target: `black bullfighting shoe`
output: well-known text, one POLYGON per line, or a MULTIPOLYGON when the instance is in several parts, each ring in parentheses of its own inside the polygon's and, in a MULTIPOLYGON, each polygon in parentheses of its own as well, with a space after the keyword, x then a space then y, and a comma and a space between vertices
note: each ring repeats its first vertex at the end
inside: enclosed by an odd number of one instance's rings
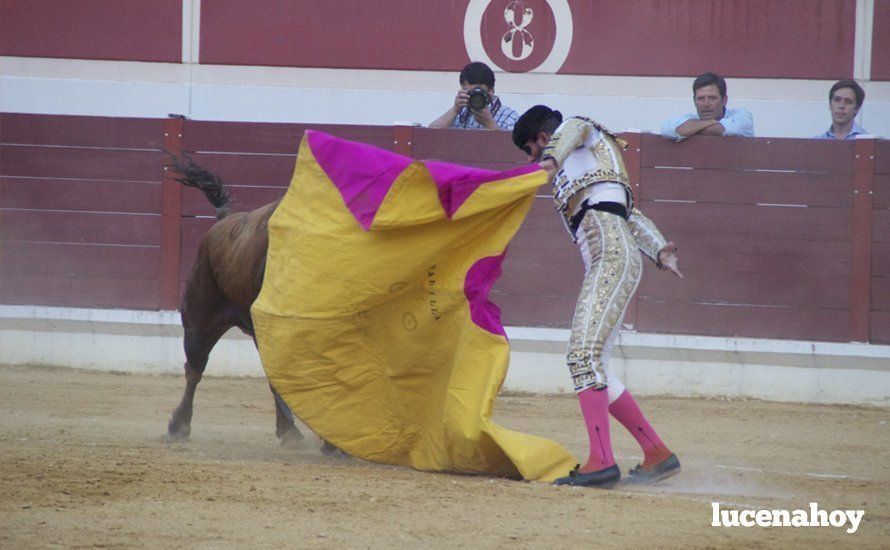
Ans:
POLYGON ((641 464, 630 470, 628 479, 629 483, 647 484, 656 482, 672 476, 680 472, 681 468, 680 463, 676 455, 672 453, 669 457, 649 468, 644 469, 641 464))
POLYGON ((570 471, 568 476, 559 478, 554 481, 554 485, 564 485, 589 487, 610 488, 616 484, 621 478, 620 470, 617 464, 610 467, 597 471, 586 473, 579 472, 580 465, 576 465, 574 469, 570 471))

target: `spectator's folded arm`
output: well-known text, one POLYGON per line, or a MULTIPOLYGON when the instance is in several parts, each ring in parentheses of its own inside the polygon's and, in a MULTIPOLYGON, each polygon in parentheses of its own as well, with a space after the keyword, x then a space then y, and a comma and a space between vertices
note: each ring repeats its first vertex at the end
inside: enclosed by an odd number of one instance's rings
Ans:
POLYGON ((677 128, 687 121, 692 119, 694 115, 688 114, 665 121, 662 125, 661 130, 661 135, 666 138, 679 141, 685 138, 677 132, 677 128))
POLYGON ((753 116, 747 109, 735 109, 727 112, 727 115, 720 121, 724 128, 724 136, 733 136, 754 137, 753 116))

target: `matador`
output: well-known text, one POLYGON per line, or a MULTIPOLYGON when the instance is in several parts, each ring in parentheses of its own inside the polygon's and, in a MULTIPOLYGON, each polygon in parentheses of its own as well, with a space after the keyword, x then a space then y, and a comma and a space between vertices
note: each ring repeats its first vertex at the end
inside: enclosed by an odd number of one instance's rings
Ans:
POLYGON ((567 356, 567 364, 589 436, 590 452, 588 461, 554 482, 558 485, 610 487, 620 480, 621 474, 612 452, 609 428, 609 413, 632 434, 643 450, 644 460, 629 472, 631 481, 650 483, 680 472, 680 462, 658 436, 625 386, 609 369, 609 358, 629 301, 638 286, 642 270, 641 251, 660 268, 682 277, 677 268, 675 245, 664 238, 655 225, 634 206, 628 175, 622 157, 624 142, 596 121, 582 117, 572 117, 564 122, 560 112, 538 104, 519 117, 512 134, 514 144, 528 154, 530 162, 539 162, 549 173, 556 208, 573 240, 577 243, 585 266, 585 277, 575 308, 567 356))

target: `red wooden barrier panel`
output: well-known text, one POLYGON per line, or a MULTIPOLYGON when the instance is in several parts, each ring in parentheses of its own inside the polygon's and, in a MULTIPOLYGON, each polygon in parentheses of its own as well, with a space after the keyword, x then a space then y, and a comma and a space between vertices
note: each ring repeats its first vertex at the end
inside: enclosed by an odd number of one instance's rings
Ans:
POLYGON ((411 156, 420 159, 459 163, 495 170, 505 170, 526 163, 526 155, 514 147, 509 132, 469 132, 457 129, 444 129, 412 128, 412 147, 411 156))
POLYGON ((183 138, 183 151, 278 154, 296 156, 299 144, 306 130, 311 129, 331 134, 343 138, 370 144, 382 148, 392 150, 392 126, 325 124, 277 123, 233 122, 188 120, 183 138))
POLYGON ((642 142, 642 166, 684 167, 707 168, 722 170, 788 170, 808 172, 851 173, 853 168, 852 142, 835 142, 828 140, 795 139, 787 138, 754 138, 732 137, 713 139, 698 137, 680 142, 675 142, 653 134, 644 134, 642 142))
MULTIPOLYGON (((687 277, 679 281, 647 265, 638 294, 624 322, 646 332, 890 343, 890 141, 841 142, 777 139, 695 138, 678 144, 652 135, 629 134, 626 158, 638 204, 680 248, 681 267, 687 277)), ((308 125, 1 114, 0 124, 0 303, 153 309, 175 307, 203 234, 214 222, 214 211, 198 191, 183 188, 164 173, 162 146, 186 153, 228 182, 238 210, 251 210, 282 197, 292 176, 299 141, 308 125)), ((504 274, 491 293, 507 325, 568 327, 583 274, 582 262, 552 205, 548 189, 542 188, 505 261, 504 274)), ((511 168, 527 162, 505 133, 400 127, 313 125, 315 129, 419 158, 497 169, 511 168)))
POLYGON ((681 266, 686 278, 680 281, 647 270, 637 295, 638 331, 791 338, 845 341, 851 338, 850 311, 853 155, 853 144, 808 140, 699 137, 679 143, 644 134, 639 206, 680 249, 681 266))
POLYGON ((31 177, 10 177, 0 176, 0 185, 3 191, 2 206, 8 209, 30 209, 37 205, 46 210, 142 213, 146 214, 157 214, 160 210, 160 187, 158 182, 105 181, 31 177))
POLYGON ((0 115, 0 287, 2 303, 91 307, 118 307, 156 309, 158 304, 160 237, 160 195, 162 120, 6 114, 0 115))
POLYGON ((875 143, 873 216, 872 221, 871 288, 870 321, 871 325, 870 338, 871 342, 890 344, 890 141, 881 141, 875 143))

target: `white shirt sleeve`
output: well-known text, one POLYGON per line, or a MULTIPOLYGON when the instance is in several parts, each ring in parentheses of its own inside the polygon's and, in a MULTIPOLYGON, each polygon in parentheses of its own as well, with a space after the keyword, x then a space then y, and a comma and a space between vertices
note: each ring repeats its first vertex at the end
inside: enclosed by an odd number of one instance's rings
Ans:
POLYGON ((735 109, 733 110, 727 110, 724 117, 720 121, 724 128, 724 136, 733 136, 754 137, 753 116, 747 109, 735 109))
POLYGON ((691 113, 676 118, 665 121, 662 125, 661 130, 661 135, 666 138, 678 141, 682 140, 684 138, 677 131, 678 127, 687 121, 697 117, 697 115, 691 113))

